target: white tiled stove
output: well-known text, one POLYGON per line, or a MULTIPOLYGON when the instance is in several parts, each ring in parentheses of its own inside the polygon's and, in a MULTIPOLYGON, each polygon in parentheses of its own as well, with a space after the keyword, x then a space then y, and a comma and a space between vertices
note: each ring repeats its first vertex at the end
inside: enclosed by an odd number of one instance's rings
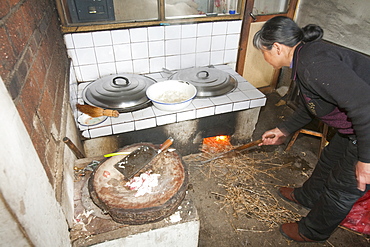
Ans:
MULTIPOLYGON (((118 118, 110 117, 101 124, 87 127, 79 124, 79 128, 85 138, 93 138, 118 134, 157 127, 174 123, 211 116, 226 113, 240 111, 263 106, 266 104, 266 96, 248 82, 227 65, 217 65, 213 67, 229 73, 238 81, 238 87, 230 93, 217 97, 199 98, 195 98, 187 108, 174 112, 163 111, 158 109, 154 106, 150 106, 140 110, 120 114, 118 118)), ((171 74, 164 72, 159 72, 145 75, 157 81, 167 80, 171 74)), ((83 89, 90 83, 81 83, 78 87, 79 102, 83 104, 82 93, 83 89)))

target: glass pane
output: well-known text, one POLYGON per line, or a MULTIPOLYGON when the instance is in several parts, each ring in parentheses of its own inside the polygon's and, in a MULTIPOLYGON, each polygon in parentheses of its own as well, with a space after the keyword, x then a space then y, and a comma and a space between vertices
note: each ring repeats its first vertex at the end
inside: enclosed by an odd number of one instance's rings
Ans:
POLYGON ((165 16, 170 18, 173 17, 183 17, 206 16, 216 16, 226 14, 238 14, 239 12, 237 9, 238 4, 238 0, 165 0, 165 16))
POLYGON ((157 20, 159 16, 158 13, 158 4, 157 0, 113 0, 114 5, 115 21, 134 21, 153 20, 157 20))
POLYGON ((286 13, 287 10, 289 5, 289 0, 255 0, 254 3, 253 14, 256 15, 262 15, 273 14, 286 13))

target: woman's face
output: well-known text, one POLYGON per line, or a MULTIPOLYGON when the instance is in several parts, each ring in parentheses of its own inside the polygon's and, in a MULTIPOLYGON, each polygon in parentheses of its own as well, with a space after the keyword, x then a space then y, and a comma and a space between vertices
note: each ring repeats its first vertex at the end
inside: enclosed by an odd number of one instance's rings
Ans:
POLYGON ((270 50, 265 49, 261 50, 263 54, 265 61, 269 63, 271 65, 276 69, 279 69, 284 66, 288 66, 286 65, 285 56, 284 58, 281 48, 283 48, 275 43, 272 47, 272 49, 270 50))

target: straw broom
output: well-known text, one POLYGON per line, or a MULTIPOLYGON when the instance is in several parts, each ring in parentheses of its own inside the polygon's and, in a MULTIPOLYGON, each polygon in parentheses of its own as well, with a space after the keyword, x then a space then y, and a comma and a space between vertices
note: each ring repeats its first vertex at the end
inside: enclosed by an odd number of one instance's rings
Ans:
POLYGON ((119 116, 119 112, 117 110, 105 109, 99 107, 88 105, 86 105, 76 104, 76 106, 79 111, 88 115, 91 117, 97 117, 104 116, 117 117, 119 116))

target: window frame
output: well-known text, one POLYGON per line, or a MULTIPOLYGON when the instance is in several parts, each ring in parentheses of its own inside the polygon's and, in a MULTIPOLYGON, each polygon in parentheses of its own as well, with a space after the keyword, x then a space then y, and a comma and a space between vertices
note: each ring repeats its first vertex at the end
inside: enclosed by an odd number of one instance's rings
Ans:
POLYGON ((245 4, 247 0, 238 0, 238 9, 240 9, 240 13, 231 15, 227 14, 224 15, 214 16, 184 17, 172 17, 168 19, 165 18, 165 0, 158 0, 158 10, 159 16, 158 20, 141 21, 109 22, 96 22, 76 23, 72 23, 68 9, 67 0, 56 0, 56 6, 60 17, 61 23, 61 29, 62 33, 74 33, 81 32, 98 31, 129 28, 142 27, 156 26, 161 25, 166 25, 185 24, 190 23, 211 22, 220 21, 239 20, 243 20, 244 13, 245 9, 245 4))

